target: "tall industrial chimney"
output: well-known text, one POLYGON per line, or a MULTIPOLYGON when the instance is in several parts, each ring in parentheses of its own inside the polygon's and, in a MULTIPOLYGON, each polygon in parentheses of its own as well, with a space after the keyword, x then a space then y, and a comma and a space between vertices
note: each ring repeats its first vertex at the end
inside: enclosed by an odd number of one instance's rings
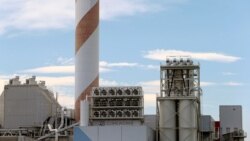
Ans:
POLYGON ((75 44, 75 115, 76 121, 80 121, 80 101, 86 98, 86 96, 90 95, 90 91, 92 90, 92 87, 98 87, 99 83, 99 0, 75 0, 76 8, 76 21, 75 44))

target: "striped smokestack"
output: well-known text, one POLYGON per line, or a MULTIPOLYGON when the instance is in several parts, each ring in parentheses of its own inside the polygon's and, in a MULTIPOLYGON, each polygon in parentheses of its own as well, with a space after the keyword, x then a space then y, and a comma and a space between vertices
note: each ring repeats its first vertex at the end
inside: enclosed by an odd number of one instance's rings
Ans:
POLYGON ((99 0, 76 0, 76 19, 75 52, 75 117, 78 122, 80 118, 80 101, 86 98, 86 96, 90 94, 92 87, 95 87, 99 85, 99 0))

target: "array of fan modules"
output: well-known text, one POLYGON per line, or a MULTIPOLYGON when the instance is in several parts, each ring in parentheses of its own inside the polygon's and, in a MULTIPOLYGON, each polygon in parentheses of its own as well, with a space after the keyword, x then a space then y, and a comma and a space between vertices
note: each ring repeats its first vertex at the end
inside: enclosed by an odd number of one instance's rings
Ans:
POLYGON ((90 119, 93 120, 123 120, 130 119, 128 120, 134 119, 134 120, 143 118, 143 95, 142 88, 140 87, 94 87, 92 91, 91 98, 90 96, 91 101, 90 106, 90 119))
POLYGON ((166 64, 169 66, 179 66, 177 65, 182 66, 188 66, 193 65, 193 60, 191 58, 187 57, 184 57, 179 59, 175 58, 167 58, 166 60, 166 64))

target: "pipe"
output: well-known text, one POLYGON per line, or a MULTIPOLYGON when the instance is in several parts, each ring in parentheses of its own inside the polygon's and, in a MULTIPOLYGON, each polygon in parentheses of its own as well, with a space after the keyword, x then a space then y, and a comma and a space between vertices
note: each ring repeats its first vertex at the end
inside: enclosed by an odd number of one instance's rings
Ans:
POLYGON ((55 141, 58 141, 59 131, 63 126, 64 124, 64 108, 62 108, 61 111, 61 121, 60 126, 56 129, 52 129, 52 127, 49 123, 48 126, 48 127, 51 132, 55 132, 55 141))
POLYGON ((57 128, 60 129, 63 127, 64 123, 64 109, 66 108, 62 108, 61 113, 61 123, 59 127, 57 128))
POLYGON ((89 104, 87 100, 86 101, 87 97, 84 101, 81 101, 80 116, 80 126, 88 126, 89 120, 89 104))
MULTIPOLYGON (((79 123, 75 123, 71 125, 66 127, 59 130, 58 129, 58 133, 61 132, 62 132, 71 128, 76 127, 74 126, 79 126, 79 123)), ((56 134, 53 132, 51 133, 49 133, 41 137, 40 137, 34 141, 40 141, 52 136, 52 135, 56 134)))

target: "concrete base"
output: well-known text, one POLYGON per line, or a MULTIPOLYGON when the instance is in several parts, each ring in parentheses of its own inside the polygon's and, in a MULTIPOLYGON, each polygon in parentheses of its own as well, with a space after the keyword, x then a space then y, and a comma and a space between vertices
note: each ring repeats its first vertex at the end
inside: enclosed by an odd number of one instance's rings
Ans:
POLYGON ((155 134, 153 130, 150 128, 146 126, 135 126, 122 125, 118 126, 95 126, 79 127, 75 127, 74 130, 74 141, 154 141, 155 134))

